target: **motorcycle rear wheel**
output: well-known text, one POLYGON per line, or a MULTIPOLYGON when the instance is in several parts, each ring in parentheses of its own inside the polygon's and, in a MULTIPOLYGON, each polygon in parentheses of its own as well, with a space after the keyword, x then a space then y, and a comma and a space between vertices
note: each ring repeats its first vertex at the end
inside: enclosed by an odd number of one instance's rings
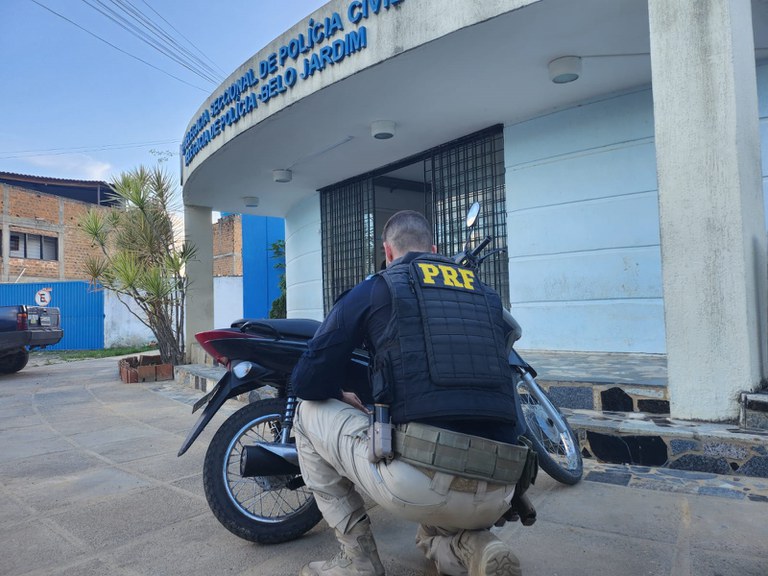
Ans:
POLYGON ((575 485, 581 480, 583 473, 583 462, 578 439, 565 418, 551 400, 547 393, 538 385, 530 374, 526 374, 518 381, 518 391, 527 425, 525 435, 531 442, 537 454, 540 467, 555 480, 568 485, 575 485))
POLYGON ((214 435, 206 454, 203 474, 205 495, 212 511, 221 524, 231 532, 241 538, 263 544, 270 544, 288 541, 299 537, 317 524, 322 517, 311 491, 303 485, 299 487, 288 487, 289 482, 295 484, 298 476, 241 477, 240 472, 240 457, 243 447, 260 441, 275 442, 279 440, 286 403, 285 399, 271 398, 248 404, 229 417, 214 435))

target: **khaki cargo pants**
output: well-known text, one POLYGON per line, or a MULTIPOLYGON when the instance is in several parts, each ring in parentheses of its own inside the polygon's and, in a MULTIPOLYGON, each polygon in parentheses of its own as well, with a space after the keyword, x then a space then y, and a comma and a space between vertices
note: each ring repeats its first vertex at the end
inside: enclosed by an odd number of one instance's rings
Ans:
POLYGON ((515 485, 492 484, 421 469, 396 459, 388 463, 382 461, 375 464, 368 461, 367 416, 359 410, 338 400, 300 401, 294 427, 300 463, 305 484, 313 491, 320 510, 329 526, 344 532, 365 513, 363 500, 356 488, 363 492, 385 510, 401 518, 421 524, 416 543, 429 559, 435 561, 440 572, 452 576, 468 574, 452 550, 451 543, 464 530, 484 529, 493 525, 508 508, 515 485))

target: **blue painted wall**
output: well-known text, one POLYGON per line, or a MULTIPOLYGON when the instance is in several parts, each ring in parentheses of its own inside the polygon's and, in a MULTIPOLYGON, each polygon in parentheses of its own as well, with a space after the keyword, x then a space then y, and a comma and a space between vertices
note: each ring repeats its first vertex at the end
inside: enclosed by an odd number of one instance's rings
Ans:
POLYGON ((284 220, 278 218, 257 216, 242 214, 243 295, 243 316, 249 318, 268 318, 272 303, 280 295, 279 284, 279 278, 285 269, 277 269, 273 266, 278 262, 273 256, 271 245, 278 240, 284 240, 285 236, 284 220))
POLYGON ((613 97, 505 127, 505 150, 511 309, 523 328, 522 348, 564 350, 662 353, 666 351, 663 306, 652 96, 650 89, 613 97))
POLYGON ((54 346, 47 347, 47 349, 102 349, 104 345, 104 292, 93 290, 87 282, 71 282, 0 284, 0 305, 15 305, 22 304, 36 306, 35 294, 43 288, 51 288, 49 305, 60 309, 62 326, 64 333, 62 340, 54 346))

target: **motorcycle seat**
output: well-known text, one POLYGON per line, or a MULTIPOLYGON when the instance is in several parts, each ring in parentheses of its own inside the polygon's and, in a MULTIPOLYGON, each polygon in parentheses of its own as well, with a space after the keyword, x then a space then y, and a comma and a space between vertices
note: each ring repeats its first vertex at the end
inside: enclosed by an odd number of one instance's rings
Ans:
POLYGON ((311 319, 272 319, 254 318, 252 319, 244 318, 237 320, 231 324, 231 328, 241 329, 244 325, 247 332, 255 332, 269 334, 278 334, 282 337, 293 337, 305 339, 309 339, 313 337, 321 323, 311 319))

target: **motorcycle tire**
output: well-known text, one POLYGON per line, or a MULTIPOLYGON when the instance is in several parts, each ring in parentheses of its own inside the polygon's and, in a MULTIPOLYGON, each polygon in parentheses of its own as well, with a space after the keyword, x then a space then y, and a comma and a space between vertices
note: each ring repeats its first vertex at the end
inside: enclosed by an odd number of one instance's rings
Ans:
POLYGON ((261 441, 274 442, 279 440, 282 420, 286 405, 285 399, 270 398, 248 404, 230 416, 214 435, 205 457, 203 478, 205 495, 212 511, 221 524, 235 535, 246 540, 263 544, 273 544, 296 539, 316 525, 322 517, 311 491, 293 476, 241 477, 240 472, 240 455, 243 447, 261 441))
POLYGON ((565 418, 551 400, 548 394, 529 376, 529 381, 522 377, 518 383, 518 391, 527 426, 525 437, 529 439, 538 457, 539 466, 555 480, 567 485, 575 485, 581 480, 583 473, 583 462, 578 439, 565 418))

